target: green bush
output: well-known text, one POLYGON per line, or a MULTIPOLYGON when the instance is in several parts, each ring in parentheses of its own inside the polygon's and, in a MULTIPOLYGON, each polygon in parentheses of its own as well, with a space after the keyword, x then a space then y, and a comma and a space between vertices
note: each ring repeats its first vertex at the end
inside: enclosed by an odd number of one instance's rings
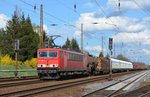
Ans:
MULTIPOLYGON (((9 55, 4 55, 6 56, 0 56, 0 70, 15 70, 16 62, 16 61, 12 59, 9 55)), ((37 59, 35 58, 30 59, 32 60, 27 60, 24 62, 18 61, 18 70, 27 69, 31 69, 36 68, 37 64, 37 59)), ((18 76, 37 76, 37 72, 36 71, 34 72, 30 72, 26 71, 28 72, 18 72, 18 76)), ((3 77, 14 77, 14 75, 15 77, 14 72, 0 72, 0 78, 3 77)))
POLYGON ((13 65, 13 62, 11 61, 13 61, 9 55, 4 55, 6 56, 1 56, 1 62, 0 60, 1 64, 6 65, 13 65))
POLYGON ((24 64, 28 67, 36 68, 37 66, 37 59, 35 58, 30 59, 32 60, 27 60, 22 64, 24 64))
MULTIPOLYGON (((15 66, 16 65, 16 61, 12 59, 9 55, 3 55, 5 56, 1 56, 0 59, 0 64, 3 65, 8 65, 15 66)), ((18 61, 18 66, 19 68, 22 64, 22 62, 20 61, 18 61)))
MULTIPOLYGON (((24 62, 18 61, 18 68, 25 68, 23 67, 32 68, 36 68, 37 66, 37 59, 35 58, 30 59, 32 60, 27 60, 24 62)), ((10 66, 15 66, 16 65, 16 61, 12 59, 9 55, 3 55, 5 56, 0 56, 0 64, 2 65, 9 66, 12 65, 10 66)))

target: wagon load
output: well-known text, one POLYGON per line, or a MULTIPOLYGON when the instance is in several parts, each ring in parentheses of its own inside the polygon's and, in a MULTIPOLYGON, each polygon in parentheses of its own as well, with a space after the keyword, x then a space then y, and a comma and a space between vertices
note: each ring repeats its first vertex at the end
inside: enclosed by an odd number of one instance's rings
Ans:
POLYGON ((105 57, 106 58, 101 58, 101 63, 98 64, 101 65, 101 71, 104 73, 108 73, 110 68, 110 62, 109 58, 105 57))
POLYGON ((133 63, 133 69, 136 70, 143 70, 147 69, 147 66, 141 63, 133 63))

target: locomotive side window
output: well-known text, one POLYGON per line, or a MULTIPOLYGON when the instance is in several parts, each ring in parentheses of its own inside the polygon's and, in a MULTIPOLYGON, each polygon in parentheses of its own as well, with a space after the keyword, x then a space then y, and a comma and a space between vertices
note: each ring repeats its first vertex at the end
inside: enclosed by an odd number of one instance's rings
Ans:
POLYGON ((57 52, 55 51, 50 51, 49 53, 49 57, 57 57, 57 52))
POLYGON ((68 60, 73 60, 73 54, 72 53, 68 53, 68 60))
POLYGON ((39 57, 47 57, 47 52, 46 51, 43 51, 39 52, 39 57))
POLYGON ((75 61, 83 61, 83 56, 81 55, 70 53, 68 55, 68 60, 75 61))
POLYGON ((83 56, 81 54, 79 57, 80 62, 81 61, 83 61, 83 56))
POLYGON ((62 50, 60 54, 61 58, 63 58, 63 54, 62 50))

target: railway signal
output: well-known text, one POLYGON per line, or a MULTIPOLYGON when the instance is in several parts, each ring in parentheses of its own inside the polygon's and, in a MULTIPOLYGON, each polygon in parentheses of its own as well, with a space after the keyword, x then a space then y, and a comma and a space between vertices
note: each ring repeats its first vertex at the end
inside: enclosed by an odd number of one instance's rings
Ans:
MULTIPOLYGON (((113 38, 109 38, 109 45, 110 55, 110 60, 111 58, 112 55, 113 51, 112 53, 113 45, 113 38)), ((109 80, 112 80, 112 64, 111 59, 110 62, 110 69, 109 76, 109 80)))
POLYGON ((112 50, 113 48, 113 38, 109 38, 109 49, 112 50))
POLYGON ((19 50, 19 40, 17 39, 15 39, 15 49, 14 47, 15 51, 17 51, 19 50))
POLYGON ((15 49, 14 47, 15 52, 15 56, 16 64, 16 68, 15 77, 19 76, 18 75, 18 56, 19 44, 19 39, 15 39, 15 49))

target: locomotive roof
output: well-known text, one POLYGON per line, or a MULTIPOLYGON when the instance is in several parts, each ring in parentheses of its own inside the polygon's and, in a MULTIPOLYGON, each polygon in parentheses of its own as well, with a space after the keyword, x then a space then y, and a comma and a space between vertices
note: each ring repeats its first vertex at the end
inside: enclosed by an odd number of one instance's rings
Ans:
POLYGON ((68 52, 73 53, 80 54, 84 54, 82 52, 78 52, 73 50, 64 49, 58 48, 42 48, 38 49, 38 51, 47 50, 45 51, 52 50, 59 50, 68 52))
POLYGON ((37 50, 60 50, 60 48, 40 48, 37 50))
POLYGON ((125 63, 129 64, 133 64, 131 62, 120 60, 112 58, 111 59, 112 61, 125 63))

